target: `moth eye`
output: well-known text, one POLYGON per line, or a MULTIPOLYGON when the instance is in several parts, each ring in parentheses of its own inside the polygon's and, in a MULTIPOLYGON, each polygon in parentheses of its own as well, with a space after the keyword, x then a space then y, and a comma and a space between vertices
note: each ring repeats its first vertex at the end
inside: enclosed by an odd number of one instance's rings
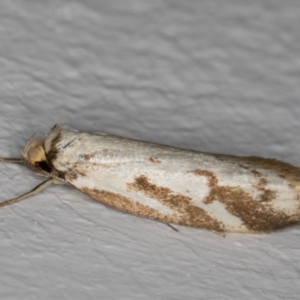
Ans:
POLYGON ((51 171, 51 168, 50 167, 46 161, 40 161, 36 163, 39 167, 40 168, 44 171, 48 173, 52 172, 51 171))

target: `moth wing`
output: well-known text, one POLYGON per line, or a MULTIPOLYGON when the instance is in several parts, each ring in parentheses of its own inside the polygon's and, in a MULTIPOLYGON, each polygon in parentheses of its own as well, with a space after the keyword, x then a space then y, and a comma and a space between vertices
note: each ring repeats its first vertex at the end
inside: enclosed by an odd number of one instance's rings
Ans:
POLYGON ((89 196, 105 204, 126 212, 166 222, 210 229, 216 231, 239 232, 254 232, 269 231, 293 224, 299 220, 299 191, 295 187, 299 186, 300 180, 299 169, 288 164, 261 158, 247 158, 205 154, 198 152, 180 149, 103 134, 90 134, 67 129, 63 127, 55 127, 49 134, 45 141, 45 149, 48 160, 65 180, 89 196))
POLYGON ((66 174, 67 181, 83 192, 96 200, 125 212, 141 216, 159 220, 166 223, 171 223, 210 229, 216 231, 234 231, 247 232, 248 230, 239 217, 233 215, 228 211, 223 203, 216 201, 212 201, 211 188, 212 175, 206 172, 202 172, 192 167, 186 168, 186 163, 181 166, 177 165, 166 159, 161 159, 160 162, 145 161, 141 162, 134 162, 114 163, 100 167, 86 164, 86 168, 81 167, 78 171, 75 167, 71 172, 66 174))

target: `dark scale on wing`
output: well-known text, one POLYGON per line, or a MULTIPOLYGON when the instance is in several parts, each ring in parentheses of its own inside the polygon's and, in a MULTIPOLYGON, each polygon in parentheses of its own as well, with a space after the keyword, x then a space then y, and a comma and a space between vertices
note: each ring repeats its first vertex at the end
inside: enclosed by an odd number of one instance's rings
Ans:
POLYGON ((53 139, 51 142, 50 148, 48 152, 49 153, 46 153, 47 160, 50 166, 53 166, 52 160, 53 162, 56 158, 59 151, 57 148, 57 145, 61 140, 62 139, 61 130, 53 139))
POLYGON ((77 137, 73 139, 64 145, 63 144, 62 149, 65 149, 70 146, 73 142, 77 140, 78 138, 77 137))

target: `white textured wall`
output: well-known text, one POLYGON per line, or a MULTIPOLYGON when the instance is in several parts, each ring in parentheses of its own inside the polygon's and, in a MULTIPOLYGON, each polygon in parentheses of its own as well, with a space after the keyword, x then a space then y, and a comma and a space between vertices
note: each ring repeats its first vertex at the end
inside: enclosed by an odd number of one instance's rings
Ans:
MULTIPOLYGON (((300 102, 300 3, 296 0, 267 0, 237 1, 233 0, 175 1, 144 0, 106 1, 93 0, 77 1, 15 1, 8 0, 0 2, 0 154, 17 156, 29 137, 35 132, 42 137, 55 122, 62 122, 79 129, 108 131, 112 133, 206 151, 275 157, 300 166, 300 102)), ((179 227, 179 233, 160 223, 121 213, 105 207, 73 189, 61 186, 54 186, 38 196, 0 210, 0 299, 111 299, 229 299, 299 299, 300 285, 300 226, 272 234, 259 236, 230 234, 223 238, 204 230, 179 227)), ((0 183, 1 199, 8 199, 33 187, 41 180, 21 166, 2 164, 0 168, 0 183)))

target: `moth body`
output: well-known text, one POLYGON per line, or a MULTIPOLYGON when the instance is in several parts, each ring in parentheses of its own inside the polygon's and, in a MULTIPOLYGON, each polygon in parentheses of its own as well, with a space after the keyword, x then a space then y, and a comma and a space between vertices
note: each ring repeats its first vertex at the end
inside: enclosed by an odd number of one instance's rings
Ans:
POLYGON ((43 141, 32 138, 23 151, 23 160, 26 165, 38 174, 49 178, 48 182, 69 184, 98 201, 126 212, 164 222, 208 229, 223 232, 241 232, 245 233, 268 232, 298 223, 300 218, 299 197, 300 169, 278 160, 255 157, 239 157, 204 153, 145 142, 110 135, 81 132, 61 126, 54 126, 43 141))

